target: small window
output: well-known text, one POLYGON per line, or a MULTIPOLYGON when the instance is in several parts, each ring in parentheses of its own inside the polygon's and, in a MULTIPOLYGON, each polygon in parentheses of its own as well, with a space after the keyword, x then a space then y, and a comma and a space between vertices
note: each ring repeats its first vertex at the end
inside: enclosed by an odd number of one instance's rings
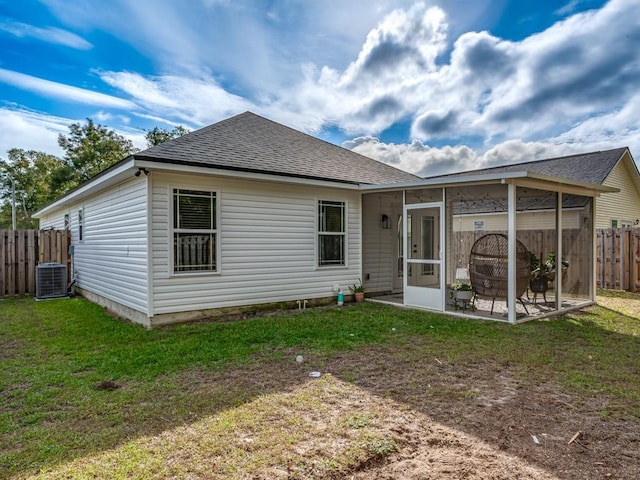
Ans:
POLYGON ((70 218, 69 214, 65 214, 64 217, 64 230, 69 230, 70 226, 70 218))
POLYGON ((318 266, 322 267, 329 266, 342 266, 346 265, 345 257, 346 229, 345 202, 327 201, 322 200, 318 204, 318 266))
POLYGON ((618 226, 618 220, 616 220, 612 219, 611 222, 611 227, 613 228, 617 228, 618 226))
POLYGON ((216 217, 217 205, 216 192, 174 189, 173 194, 173 250, 174 256, 173 260, 175 273, 186 272, 196 272, 200 271, 213 272, 217 271, 217 221, 216 217))
POLYGON ((78 209, 78 235, 79 241, 83 241, 84 239, 84 217, 83 208, 78 209))
POLYGON ((474 223, 474 231, 484 231, 485 229, 485 221, 483 220, 475 220, 474 223))

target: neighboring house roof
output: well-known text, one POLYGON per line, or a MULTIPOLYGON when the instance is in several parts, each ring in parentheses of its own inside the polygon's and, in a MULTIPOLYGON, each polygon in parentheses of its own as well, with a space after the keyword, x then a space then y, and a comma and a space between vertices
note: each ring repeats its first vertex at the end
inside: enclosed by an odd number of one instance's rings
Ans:
MULTIPOLYGON (((425 177, 429 179, 455 178, 462 176, 525 171, 545 175, 594 184, 603 184, 617 164, 625 157, 625 153, 629 153, 628 157, 629 163, 634 163, 626 146, 614 149, 532 161, 431 177, 425 177)), ((475 214, 506 210, 506 199, 500 200, 478 200, 470 203, 462 202, 454 206, 454 214, 475 214)), ((542 210, 555 208, 556 204, 555 195, 546 193, 532 198, 517 198, 517 210, 521 211, 532 210, 542 210)), ((563 202, 563 208, 581 208, 587 203, 587 197, 572 195, 565 195, 563 202)), ((640 175, 635 167, 636 174, 633 182, 638 185, 640 181, 640 175)))
POLYGON ((545 159, 488 168, 430 177, 425 178, 430 179, 452 177, 473 174, 516 172, 525 171, 594 184, 602 184, 615 166, 627 151, 627 147, 616 148, 616 149, 545 159))
POLYGON ((135 159, 229 170, 264 173, 358 184, 381 184, 421 180, 418 177, 383 163, 329 143, 249 112, 246 112, 135 154, 135 159))

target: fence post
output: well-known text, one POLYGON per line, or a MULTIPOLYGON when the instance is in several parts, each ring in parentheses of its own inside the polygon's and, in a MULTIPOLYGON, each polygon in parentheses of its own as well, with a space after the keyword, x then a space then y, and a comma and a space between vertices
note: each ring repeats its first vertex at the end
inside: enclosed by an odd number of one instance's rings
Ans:
POLYGON ((28 230, 27 237, 27 258, 26 262, 27 274, 27 283, 26 287, 28 292, 35 293, 35 288, 36 284, 35 279, 35 274, 37 254, 37 236, 35 230, 28 230))
POLYGON ((6 261, 7 241, 7 230, 0 230, 0 296, 6 295, 6 287, 7 289, 6 280, 6 261))

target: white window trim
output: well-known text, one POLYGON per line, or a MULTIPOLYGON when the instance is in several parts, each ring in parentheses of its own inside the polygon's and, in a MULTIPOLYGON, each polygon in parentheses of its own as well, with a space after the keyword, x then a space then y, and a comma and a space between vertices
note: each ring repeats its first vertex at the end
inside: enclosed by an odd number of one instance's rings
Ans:
POLYGON ((168 273, 169 277, 180 278, 187 277, 218 276, 222 273, 221 244, 221 234, 220 213, 221 199, 219 190, 204 186, 192 185, 168 185, 167 199, 168 203, 168 250, 168 273), (215 215, 216 229, 209 231, 209 233, 215 233, 216 237, 216 271, 210 271, 176 272, 174 269, 174 232, 180 233, 180 229, 174 229, 174 218, 173 195, 174 189, 203 191, 215 194, 216 202, 216 210, 215 215))
POLYGON ((314 241, 315 253, 315 269, 324 271, 326 270, 345 269, 349 268, 349 233, 349 202, 343 198, 331 198, 331 196, 314 197, 314 207, 315 229, 314 241), (330 232, 319 232, 319 204, 324 201, 329 202, 340 202, 344 204, 344 233, 330 232), (321 233, 324 235, 344 235, 344 265, 320 265, 319 237, 321 233))

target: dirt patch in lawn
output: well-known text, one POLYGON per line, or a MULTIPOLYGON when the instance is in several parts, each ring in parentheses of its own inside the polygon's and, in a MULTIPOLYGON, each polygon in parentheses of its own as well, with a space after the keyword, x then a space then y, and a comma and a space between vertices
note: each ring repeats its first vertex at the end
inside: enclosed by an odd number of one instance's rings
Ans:
MULTIPOLYGON (((319 470, 312 455, 307 466, 299 464, 295 469, 263 470, 261 478, 281 478, 282 471, 289 471, 283 478, 416 479, 431 478, 484 479, 533 479, 640 478, 640 431, 637 417, 606 416, 613 400, 605 394, 586 395, 572 392, 552 379, 518 373, 514 367, 502 365, 489 359, 480 363, 452 363, 425 353, 425 346, 418 340, 415 344, 370 346, 325 358, 308 356, 302 365, 295 363, 296 351, 285 352, 286 361, 264 361, 240 370, 214 374, 202 372, 184 377, 184 387, 191 389, 195 397, 206 398, 208 392, 213 395, 242 391, 265 395, 289 389, 308 381, 308 372, 319 369, 324 376, 330 374, 343 385, 353 385, 350 402, 358 395, 358 402, 381 411, 395 412, 378 420, 378 434, 392 440, 398 451, 366 455, 348 468, 319 470)), ((319 445, 335 444, 335 455, 339 453, 340 439, 322 438, 333 433, 329 429, 314 440, 319 445)), ((344 398, 332 398, 334 411, 349 411, 344 398)), ((331 461, 328 449, 322 454, 327 462, 331 461)), ((354 423, 358 412, 354 410, 354 423)))
POLYGON ((414 355, 383 347, 367 349, 364 356, 348 354, 333 359, 326 367, 339 377, 343 376, 376 395, 389 398, 425 415, 427 428, 422 432, 412 432, 412 438, 403 441, 404 448, 381 465, 360 472, 353 478, 364 479, 421 478, 550 478, 573 479, 598 478, 640 478, 640 430, 636 418, 605 418, 610 399, 603 395, 587 396, 567 393, 565 389, 551 381, 529 384, 510 368, 489 361, 479 364, 449 364, 432 356, 416 363, 414 355), (424 434, 438 425, 438 435, 424 434), (542 477, 541 470, 549 476, 542 477))

